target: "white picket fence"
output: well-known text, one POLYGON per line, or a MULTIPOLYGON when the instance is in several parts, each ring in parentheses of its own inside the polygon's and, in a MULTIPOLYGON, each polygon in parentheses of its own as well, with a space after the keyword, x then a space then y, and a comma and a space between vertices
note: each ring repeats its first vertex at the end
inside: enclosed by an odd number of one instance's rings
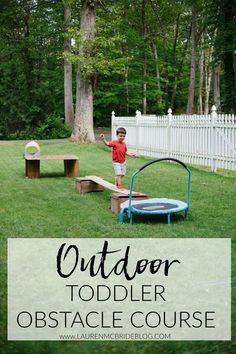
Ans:
POLYGON ((215 105, 213 106, 209 115, 172 115, 171 109, 168 110, 168 115, 161 116, 151 115, 142 115, 140 111, 136 111, 136 116, 124 117, 116 117, 114 110, 112 113, 112 138, 114 139, 116 135, 116 128, 123 126, 127 131, 126 141, 129 151, 134 152, 140 155, 160 158, 163 157, 170 157, 179 159, 186 163, 201 165, 210 166, 212 171, 216 171, 219 168, 236 170, 236 115, 217 114, 215 105))

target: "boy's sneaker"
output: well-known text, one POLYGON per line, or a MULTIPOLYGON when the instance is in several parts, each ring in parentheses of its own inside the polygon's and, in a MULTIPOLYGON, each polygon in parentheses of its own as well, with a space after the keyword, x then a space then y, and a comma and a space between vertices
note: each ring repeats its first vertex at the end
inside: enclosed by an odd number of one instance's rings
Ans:
POLYGON ((121 184, 117 184, 117 188, 121 190, 122 189, 123 189, 122 185, 121 184))

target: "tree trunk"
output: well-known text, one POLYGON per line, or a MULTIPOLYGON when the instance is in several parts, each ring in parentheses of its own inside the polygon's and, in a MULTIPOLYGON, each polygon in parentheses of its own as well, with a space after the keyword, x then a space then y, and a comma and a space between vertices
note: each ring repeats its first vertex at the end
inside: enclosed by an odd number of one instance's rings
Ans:
POLYGON ((79 69, 78 68, 77 77, 77 94, 76 113, 75 118, 74 127, 71 139, 74 142, 91 143, 95 141, 94 133, 93 128, 93 84, 91 79, 84 79, 79 69))
MULTIPOLYGON (((93 89, 93 78, 88 76, 81 72, 80 67, 78 67, 77 76, 76 106, 76 110, 74 126, 73 132, 71 138, 72 142, 77 142, 90 143, 95 141, 93 126, 93 98, 94 94, 93 89)), ((93 39, 95 35, 96 9, 97 11, 97 0, 83 0, 82 2, 80 24, 80 30, 82 35, 85 40, 93 39)), ((79 49, 79 54, 83 57, 84 51, 82 44, 79 49)))
POLYGON ((196 28, 197 24, 196 23, 196 19, 197 15, 196 14, 195 9, 193 9, 192 16, 191 36, 192 42, 191 61, 190 78, 188 93, 188 95, 187 114, 193 114, 194 110, 194 98, 195 80, 196 60, 195 58, 196 56, 196 28))
POLYGON ((144 64, 143 75, 144 79, 143 88, 143 114, 146 114, 147 112, 147 85, 146 81, 147 69, 147 59, 146 54, 145 52, 144 59, 144 64))
POLYGON ((216 106, 217 112, 221 112, 220 92, 220 67, 221 66, 217 65, 214 67, 213 76, 213 104, 216 106))
POLYGON ((143 76, 143 81, 144 79, 143 86, 143 114, 146 114, 147 112, 147 84, 146 80, 147 74, 147 60, 146 43, 147 28, 146 23, 146 12, 145 8, 146 4, 146 0, 143 0, 142 3, 142 23, 143 29, 144 47, 144 57, 143 76))
POLYGON ((224 32, 224 51, 223 56, 224 68, 225 76, 224 74, 225 82, 225 106, 226 110, 233 113, 236 109, 236 94, 235 75, 234 58, 235 54, 234 47, 235 49, 233 31, 234 27, 235 15, 234 1, 222 1, 223 10, 224 32))
POLYGON ((129 70, 128 63, 125 67, 125 74, 124 72, 125 80, 125 85, 126 101, 126 112, 128 116, 129 114, 129 93, 128 78, 128 74, 129 70))
POLYGON ((199 62, 199 75, 198 92, 198 104, 197 113, 201 115, 203 114, 203 102, 202 98, 203 82, 203 76, 204 58, 204 51, 202 47, 203 42, 203 38, 202 36, 201 42, 201 46, 199 62))
MULTIPOLYGON (((69 127, 73 128, 74 122, 74 112, 73 103, 72 82, 72 65, 65 57, 64 62, 64 104, 65 118, 65 122, 69 127)), ((68 29, 70 25, 71 21, 71 8, 69 5, 65 5, 64 12, 65 29, 64 44, 64 50, 65 54, 70 52, 71 50, 71 38, 68 37, 68 29)))
POLYGON ((179 27, 180 17, 181 13, 178 13, 177 17, 176 24, 174 27, 174 31, 175 35, 174 34, 173 52, 173 59, 174 77, 174 83, 171 98, 171 108, 174 109, 174 104, 176 93, 177 88, 177 84, 178 78, 177 79, 178 74, 177 67, 177 54, 176 56, 177 45, 179 33, 179 27))
POLYGON ((158 59, 157 47, 155 42, 153 41, 152 40, 151 45, 154 57, 155 63, 156 78, 158 94, 157 95, 157 103, 160 108, 162 104, 161 88, 160 81, 160 75, 158 59))
POLYGON ((205 95, 204 110, 204 114, 208 114, 209 112, 209 100, 211 84, 212 74, 212 58, 213 48, 210 48, 207 60, 205 60, 205 95))
POLYGON ((186 40, 184 48, 181 56, 182 58, 180 64, 178 66, 177 74, 175 76, 173 89, 171 99, 171 105, 172 111, 174 108, 176 95, 178 83, 178 81, 180 77, 182 70, 188 46, 191 35, 191 30, 189 30, 189 34, 187 40, 186 40))
POLYGON ((34 85, 34 68, 33 61, 30 49, 31 49, 29 44, 30 42, 30 33, 31 13, 31 9, 30 4, 28 1, 23 8, 24 10, 24 15, 23 19, 24 23, 24 40, 22 49, 22 53, 24 64, 25 77, 27 86, 29 100, 31 105, 34 101, 33 87, 34 85))

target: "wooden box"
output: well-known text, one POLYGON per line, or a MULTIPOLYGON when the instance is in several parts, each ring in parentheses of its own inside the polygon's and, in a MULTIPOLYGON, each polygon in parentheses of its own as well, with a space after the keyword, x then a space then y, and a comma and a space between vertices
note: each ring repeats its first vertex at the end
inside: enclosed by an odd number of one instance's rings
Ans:
MULTIPOLYGON (((110 196, 110 204, 111 210, 115 213, 119 213, 120 211, 120 204, 124 202, 130 198, 128 197, 130 196, 119 193, 111 193, 110 196)), ((135 193, 137 194, 133 195, 132 200, 141 200, 146 199, 149 197, 145 194, 139 193, 135 193)))
POLYGON ((90 180, 85 177, 86 178, 76 178, 76 191, 80 193, 96 192, 100 192, 104 191, 104 187, 90 180))

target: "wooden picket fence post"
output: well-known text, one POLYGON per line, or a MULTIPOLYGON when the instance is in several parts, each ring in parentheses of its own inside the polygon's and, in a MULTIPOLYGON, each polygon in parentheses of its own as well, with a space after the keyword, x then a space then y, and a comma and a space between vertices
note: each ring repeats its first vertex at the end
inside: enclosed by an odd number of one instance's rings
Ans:
POLYGON ((142 116, 140 111, 138 110, 136 110, 136 153, 138 156, 139 152, 139 123, 140 119, 142 116))
POLYGON ((114 129, 115 115, 115 111, 112 111, 111 116, 111 126, 112 128, 111 135, 112 141, 115 137, 114 134, 115 136, 114 129))
POLYGON ((216 159, 215 157, 216 153, 216 131, 215 127, 217 120, 217 116, 216 107, 214 104, 211 109, 211 170, 212 172, 216 172, 217 168, 216 159))
POLYGON ((168 110, 168 120, 167 141, 167 145, 168 157, 171 157, 171 136, 172 120, 172 110, 170 107, 168 110))

